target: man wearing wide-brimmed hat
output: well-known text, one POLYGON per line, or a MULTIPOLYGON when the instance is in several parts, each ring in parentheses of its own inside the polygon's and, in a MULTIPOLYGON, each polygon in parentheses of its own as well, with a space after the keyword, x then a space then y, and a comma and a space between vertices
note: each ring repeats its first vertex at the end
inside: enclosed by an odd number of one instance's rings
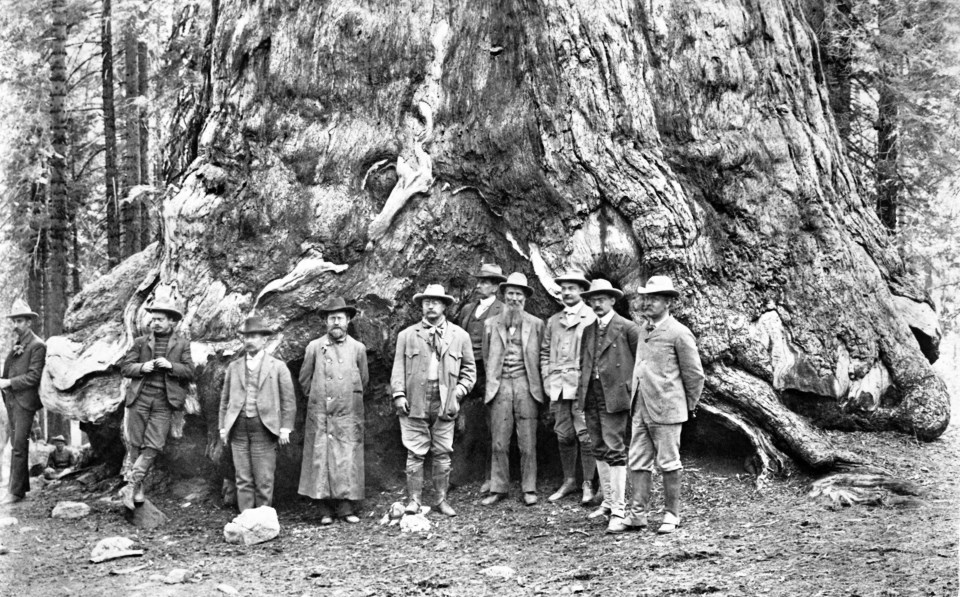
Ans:
POLYGON ((291 374, 286 364, 266 352, 265 346, 273 331, 260 316, 249 316, 239 331, 243 340, 244 350, 243 355, 232 361, 226 369, 219 408, 219 429, 221 440, 231 448, 236 477, 237 504, 240 512, 256 507, 272 505, 276 465, 277 445, 288 445, 296 414, 296 398, 291 374))
POLYGON ((549 318, 545 325, 540 351, 540 362, 544 390, 550 401, 550 408, 554 418, 554 429, 557 436, 564 481, 559 489, 548 497, 548 501, 554 502, 575 491, 577 486, 576 465, 579 451, 583 477, 581 503, 587 504, 594 499, 593 481, 596 471, 596 463, 583 411, 578 407, 577 396, 580 374, 580 343, 583 330, 597 319, 595 313, 581 298, 581 294, 589 289, 590 284, 581 272, 571 271, 553 279, 560 287, 563 309, 549 318))
POLYGON ((183 314, 173 303, 157 300, 145 309, 150 315, 150 333, 137 338, 120 363, 121 374, 131 380, 126 392, 124 430, 127 443, 127 485, 121 491, 125 506, 131 509, 145 500, 143 481, 158 455, 163 451, 170 428, 173 412, 183 409, 190 383, 194 377, 194 369, 189 340, 175 333, 175 329, 183 314))
POLYGON ((445 312, 455 300, 438 284, 430 284, 423 292, 414 295, 413 300, 420 308, 423 316, 421 321, 401 331, 398 336, 391 380, 393 403, 399 418, 403 445, 407 450, 406 474, 409 501, 406 508, 407 513, 418 513, 422 501, 424 457, 429 453, 432 459, 434 488, 438 499, 437 509, 446 516, 456 516, 455 512, 447 501, 454 431, 461 401, 472 389, 476 380, 476 366, 469 333, 446 319, 445 312))
POLYGON ((501 314, 504 306, 498 297, 499 284, 507 280, 499 264, 483 264, 472 275, 476 280, 475 293, 479 299, 467 303, 460 312, 459 325, 469 333, 477 365, 477 381, 471 394, 465 402, 460 416, 463 429, 464 449, 468 451, 472 460, 483 462, 486 478, 480 489, 481 493, 488 493, 490 486, 490 455, 488 442, 489 434, 489 411, 485 405, 483 399, 485 388, 485 369, 482 354, 482 340, 485 321, 501 314))
POLYGON ((604 493, 603 504, 587 518, 596 519, 609 515, 608 533, 624 532, 627 451, 625 441, 631 406, 630 371, 637 349, 639 329, 635 323, 614 312, 615 302, 623 297, 623 292, 604 279, 595 279, 582 297, 588 302, 598 319, 585 328, 581 340, 581 375, 578 388, 578 404, 584 412, 604 493))
POLYGON ((303 455, 298 493, 320 501, 322 525, 332 524, 334 514, 348 523, 358 523, 357 509, 364 496, 364 391, 369 379, 365 345, 347 334, 349 324, 356 314, 356 309, 346 304, 342 297, 332 297, 319 310, 326 323, 326 334, 308 344, 298 380, 308 401, 304 436, 303 455))
POLYGON ((77 454, 72 450, 66 447, 66 438, 62 435, 57 435, 50 439, 50 443, 54 445, 54 450, 49 453, 43 475, 46 479, 51 480, 56 479, 65 474, 71 472, 78 462, 77 454))
POLYGON ((704 375, 695 339, 691 331, 670 315, 671 302, 678 296, 671 279, 665 276, 652 276, 639 291, 643 312, 649 323, 641 330, 631 386, 634 390, 632 439, 629 451, 629 465, 634 493, 626 522, 628 526, 636 528, 646 527, 650 499, 652 472, 655 465, 662 473, 664 488, 665 514, 657 533, 673 533, 680 524, 680 494, 682 466, 679 453, 682 424, 696 413, 704 383, 704 375))
POLYGON ((33 323, 39 317, 21 298, 13 302, 11 311, 7 316, 13 324, 14 342, 4 364, 0 384, 8 417, 8 425, 11 432, 11 461, 8 494, 4 499, 5 503, 17 502, 23 499, 29 490, 29 465, 28 461, 29 437, 36 411, 42 407, 39 395, 39 387, 45 360, 46 348, 44 343, 32 330, 33 323))
POLYGON ((536 438, 539 404, 543 402, 542 382, 540 372, 539 352, 543 329, 543 321, 525 312, 525 302, 533 292, 524 274, 515 271, 499 286, 504 298, 505 308, 501 314, 486 321, 484 330, 483 353, 487 369, 485 400, 490 409, 491 440, 491 481, 490 494, 480 502, 484 505, 492 505, 507 497, 510 481, 509 453, 512 435, 516 429, 520 456, 522 500, 528 507, 537 503, 536 487, 537 469, 536 438))

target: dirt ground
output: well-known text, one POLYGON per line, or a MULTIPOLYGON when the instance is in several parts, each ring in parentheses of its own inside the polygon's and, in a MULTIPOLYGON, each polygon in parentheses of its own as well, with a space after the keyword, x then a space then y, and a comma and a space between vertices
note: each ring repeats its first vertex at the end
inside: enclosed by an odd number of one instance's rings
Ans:
MULTIPOLYGON (((837 444, 857 451, 924 487, 926 505, 916 508, 858 506, 835 509, 805 496, 811 479, 801 474, 773 482, 761 491, 732 464, 704 455, 686 457, 684 526, 673 536, 658 536, 650 530, 615 536, 604 535, 602 524, 589 522, 574 496, 554 505, 522 506, 515 497, 490 508, 480 506, 477 485, 458 488, 450 497, 460 516, 450 520, 431 513, 432 529, 423 535, 402 534, 397 527, 376 524, 388 504, 400 498, 400 491, 369 497, 362 524, 321 527, 311 505, 297 502, 278 505, 282 529, 279 539, 247 548, 224 543, 221 529, 234 515, 211 498, 189 503, 171 493, 155 501, 173 520, 156 531, 139 531, 124 520, 120 506, 100 499, 104 494, 82 494, 76 486, 47 488, 0 512, 18 518, 18 524, 0 528, 0 541, 10 552, 0 556, 0 595, 37 596, 79 595, 184 596, 224 595, 216 587, 226 583, 243 595, 407 596, 412 595, 659 595, 950 596, 958 595, 958 453, 960 433, 953 427, 938 441, 922 445, 900 434, 832 433, 837 444), (121 534, 139 541, 146 555, 98 564, 89 563, 90 551, 100 538, 121 534), (92 514, 80 520, 51 519, 50 513, 57 500, 83 500, 94 508, 92 514), (193 581, 169 585, 153 578, 180 567, 195 573, 193 581), (491 575, 491 567, 509 567, 505 577, 491 575)), ((552 479, 540 488, 543 498, 553 487, 552 479)))

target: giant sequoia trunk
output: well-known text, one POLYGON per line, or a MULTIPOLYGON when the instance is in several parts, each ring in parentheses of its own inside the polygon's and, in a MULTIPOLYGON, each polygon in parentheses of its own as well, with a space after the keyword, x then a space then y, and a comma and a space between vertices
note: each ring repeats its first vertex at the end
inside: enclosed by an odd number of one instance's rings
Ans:
POLYGON ((362 310, 351 329, 369 348, 372 381, 366 397, 368 462, 398 463, 399 435, 385 399, 396 333, 419 317, 410 298, 427 283, 439 282, 464 301, 474 284, 467 273, 488 260, 527 274, 537 288, 528 308, 542 318, 559 308, 552 275, 571 266, 613 280, 628 292, 622 308, 634 314, 635 289, 652 273, 672 275, 684 293, 676 315, 695 332, 707 371, 706 412, 748 436, 766 470, 775 469, 786 454, 815 469, 828 470, 856 457, 834 451, 817 426, 904 430, 928 441, 943 432, 949 417, 947 394, 923 354, 935 355, 940 332, 929 299, 908 275, 871 206, 858 195, 832 119, 812 33, 797 2, 609 2, 581 1, 363 2, 314 0, 295 3, 221 3, 213 52, 213 108, 200 137, 201 155, 164 207, 162 247, 136 255, 76 298, 69 314, 70 337, 52 339, 43 395, 46 405, 87 420, 106 418, 121 402, 115 363, 131 341, 145 301, 155 292, 180 295, 202 373, 197 387, 205 409, 209 447, 214 448, 217 387, 243 318, 254 309, 280 329, 273 348, 296 372, 307 341, 323 332, 317 308, 329 295, 343 295, 362 310))

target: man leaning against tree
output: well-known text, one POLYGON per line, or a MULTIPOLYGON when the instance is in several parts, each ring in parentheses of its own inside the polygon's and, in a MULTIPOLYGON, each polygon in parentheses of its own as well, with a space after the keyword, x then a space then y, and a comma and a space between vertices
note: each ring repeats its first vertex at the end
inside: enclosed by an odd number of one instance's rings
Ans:
POLYGON ((643 311, 648 323, 641 329, 633 375, 634 393, 632 435, 629 456, 630 474, 634 492, 625 523, 630 528, 646 528, 654 465, 662 472, 664 490, 665 512, 658 534, 673 533, 680 524, 680 498, 682 466, 679 453, 682 423, 695 416, 704 383, 704 375, 694 336, 690 330, 670 315, 671 302, 680 294, 674 289, 671 279, 665 276, 653 276, 639 292, 643 311))

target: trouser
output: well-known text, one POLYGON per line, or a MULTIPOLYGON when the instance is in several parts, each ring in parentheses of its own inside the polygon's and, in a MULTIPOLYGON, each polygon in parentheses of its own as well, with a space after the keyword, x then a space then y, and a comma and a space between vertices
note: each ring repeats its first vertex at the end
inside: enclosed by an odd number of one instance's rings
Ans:
POLYGON ((584 412, 580 410, 575 399, 568 399, 564 396, 559 400, 550 403, 550 407, 554 417, 554 430, 557 436, 561 458, 561 463, 565 479, 575 479, 575 470, 578 446, 578 441, 584 482, 592 482, 596 469, 595 459, 593 455, 593 446, 587 426, 584 412))
POLYGON ((8 493, 22 498, 30 490, 29 475, 29 437, 36 411, 23 408, 14 397, 4 399, 9 422, 11 449, 11 460, 8 493))
POLYGON ((682 423, 672 424, 658 424, 650 416, 642 399, 638 397, 634 410, 632 430, 632 438, 629 450, 629 465, 631 470, 638 471, 652 472, 655 465, 662 472, 670 472, 683 469, 679 453, 682 427, 682 423))
POLYGON ((516 429, 521 460, 521 490, 529 494, 536 491, 537 464, 536 459, 536 436, 538 417, 538 408, 537 403, 530 394, 527 378, 521 377, 502 379, 497 394, 490 403, 492 440, 491 445, 491 493, 509 493, 509 456, 510 442, 514 429, 516 429))
POLYGON ((627 462, 627 452, 625 444, 625 436, 629 420, 629 411, 607 413, 602 387, 600 381, 591 379, 586 392, 584 412, 587 426, 594 449, 594 454, 597 460, 604 462, 610 466, 625 466, 627 462))
POLYGON ((128 453, 127 457, 129 466, 126 476, 128 482, 135 484, 142 482, 148 473, 158 455, 163 451, 170 428, 173 410, 166 398, 165 392, 146 386, 131 406, 127 407, 125 424, 128 444, 128 453))
POLYGON ((231 431, 230 441, 236 473, 237 502, 240 512, 255 507, 272 505, 278 438, 264 426, 259 416, 247 417, 241 414, 237 419, 231 431))
POLYGON ((402 442, 407 451, 406 471, 409 488, 411 484, 422 487, 424 461, 427 454, 431 455, 434 479, 449 478, 453 448, 453 440, 456 421, 441 416, 441 405, 438 382, 434 381, 427 384, 425 418, 416 418, 405 416, 399 416, 402 442))

